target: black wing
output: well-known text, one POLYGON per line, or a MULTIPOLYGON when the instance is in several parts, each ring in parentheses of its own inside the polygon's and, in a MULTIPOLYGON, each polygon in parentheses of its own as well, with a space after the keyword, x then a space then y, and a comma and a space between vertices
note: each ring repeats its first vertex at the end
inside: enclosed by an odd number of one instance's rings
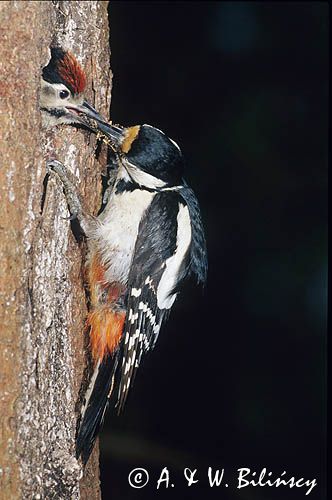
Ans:
MULTIPOLYGON (((128 297, 126 321, 121 345, 122 357, 120 354, 120 378, 118 394, 118 411, 120 412, 126 400, 129 388, 132 383, 141 360, 142 354, 150 349, 155 345, 162 322, 170 308, 159 308, 157 300, 157 289, 166 267, 166 262, 175 252, 177 248, 178 228, 177 218, 180 208, 187 205, 178 193, 171 191, 157 193, 140 224, 128 282, 128 297)), ((189 263, 189 252, 187 252, 177 276, 174 288, 169 291, 170 295, 175 292, 179 282, 185 277, 189 263)))
POLYGON ((84 407, 82 409, 82 416, 76 438, 76 454, 77 458, 81 456, 84 465, 88 460, 90 455, 95 441, 103 422, 104 416, 108 406, 114 378, 114 372, 116 369, 117 357, 107 356, 105 359, 98 363, 91 378, 85 399, 86 399, 84 407))
POLYGON ((192 224, 192 240, 190 254, 190 272, 196 276, 198 283, 205 284, 207 277, 208 264, 206 243, 200 210, 198 201, 192 189, 185 183, 181 191, 181 195, 185 201, 188 207, 192 224))

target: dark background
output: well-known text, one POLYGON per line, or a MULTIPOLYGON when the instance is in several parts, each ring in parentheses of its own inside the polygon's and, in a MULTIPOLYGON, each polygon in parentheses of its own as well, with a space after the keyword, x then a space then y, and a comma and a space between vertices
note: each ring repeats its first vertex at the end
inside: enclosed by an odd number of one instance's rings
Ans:
POLYGON ((206 229, 209 257, 208 285, 203 293, 190 282, 177 300, 168 323, 164 327, 155 350, 146 360, 138 374, 123 415, 119 417, 108 415, 101 437, 101 480, 104 499, 194 499, 211 498, 260 500, 305 498, 306 488, 236 488, 237 467, 249 467, 258 474, 264 466, 277 478, 285 469, 287 477, 317 479, 318 483, 309 498, 325 499, 325 409, 327 266, 328 56, 328 4, 323 2, 126 2, 110 2, 110 17, 113 79, 112 120, 125 125, 149 123, 163 130, 180 144, 187 161, 186 178, 198 196, 206 229), (144 467, 150 472, 150 484, 143 489, 133 489, 128 485, 127 476, 134 467, 144 467), (225 470, 229 487, 208 488, 207 466, 225 470), (199 484, 188 488, 181 472, 184 467, 198 468, 199 484), (169 468, 174 487, 156 489, 157 480, 164 466, 169 468))

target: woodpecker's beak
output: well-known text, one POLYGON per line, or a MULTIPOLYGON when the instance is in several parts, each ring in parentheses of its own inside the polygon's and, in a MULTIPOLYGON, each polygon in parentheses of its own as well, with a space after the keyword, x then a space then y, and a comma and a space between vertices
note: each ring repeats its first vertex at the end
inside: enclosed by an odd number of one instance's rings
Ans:
POLYGON ((84 125, 95 133, 100 132, 111 144, 119 149, 124 138, 125 129, 119 126, 112 125, 107 122, 88 102, 84 101, 82 105, 68 106, 67 109, 70 113, 75 115, 75 119, 80 123, 84 125))

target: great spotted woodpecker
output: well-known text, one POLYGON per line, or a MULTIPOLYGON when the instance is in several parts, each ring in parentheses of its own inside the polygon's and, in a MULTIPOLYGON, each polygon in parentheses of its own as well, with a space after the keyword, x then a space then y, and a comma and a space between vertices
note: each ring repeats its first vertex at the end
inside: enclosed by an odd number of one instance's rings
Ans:
POLYGON ((100 131, 115 153, 117 167, 116 178, 104 210, 96 217, 86 214, 64 165, 56 160, 49 161, 47 166, 61 178, 71 215, 77 218, 87 238, 88 251, 87 264, 87 279, 90 292, 89 314, 87 318, 94 369, 86 395, 77 437, 77 454, 86 463, 103 420, 105 411, 110 402, 120 411, 123 407, 143 355, 155 346, 161 326, 175 301, 183 280, 191 274, 202 284, 206 282, 207 260, 205 240, 198 203, 192 190, 183 179, 184 160, 179 146, 158 129, 147 124, 130 127, 114 126, 106 122, 82 97, 84 74, 74 57, 57 48, 43 74, 41 106, 51 125, 62 123, 85 123, 91 130, 100 131), (61 92, 69 92, 63 99, 61 92))

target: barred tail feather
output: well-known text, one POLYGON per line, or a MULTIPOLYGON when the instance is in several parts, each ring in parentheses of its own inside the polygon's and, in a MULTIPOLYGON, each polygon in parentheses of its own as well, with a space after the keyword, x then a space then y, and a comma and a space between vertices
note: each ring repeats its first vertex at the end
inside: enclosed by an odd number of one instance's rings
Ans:
POLYGON ((110 356, 106 356, 103 360, 97 363, 86 394, 86 400, 85 405, 82 410, 82 417, 78 431, 76 441, 76 454, 77 458, 81 457, 84 464, 87 462, 92 451, 96 439, 103 422, 104 416, 108 406, 109 401, 113 388, 114 375, 117 365, 117 355, 115 359, 110 356))

